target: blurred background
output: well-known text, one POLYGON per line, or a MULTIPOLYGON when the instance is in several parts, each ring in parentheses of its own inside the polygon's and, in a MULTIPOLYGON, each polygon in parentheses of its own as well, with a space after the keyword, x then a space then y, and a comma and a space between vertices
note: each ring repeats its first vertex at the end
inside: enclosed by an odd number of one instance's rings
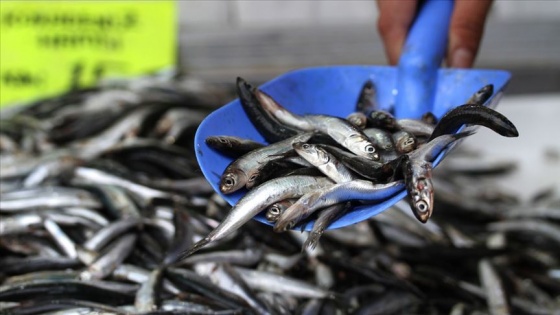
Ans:
MULTIPOLYGON (((180 64, 183 68, 208 80, 232 82, 237 75, 252 81, 265 81, 292 69, 310 66, 338 64, 386 64, 382 43, 377 33, 376 24, 378 13, 375 1, 352 0, 348 1, 288 1, 272 0, 264 1, 223 0, 219 1, 178 1, 180 31, 180 64)), ((508 1, 495 1, 488 18, 479 56, 475 68, 506 69, 512 72, 513 77, 507 90, 508 94, 560 92, 560 1, 549 0, 539 1, 508 1)))

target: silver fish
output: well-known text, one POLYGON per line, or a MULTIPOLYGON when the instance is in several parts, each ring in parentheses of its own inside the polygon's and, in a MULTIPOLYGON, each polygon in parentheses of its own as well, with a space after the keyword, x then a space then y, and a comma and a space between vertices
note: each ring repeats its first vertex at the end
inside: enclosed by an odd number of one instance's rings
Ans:
POLYGON ((379 156, 374 145, 363 132, 343 119, 338 117, 319 115, 305 115, 304 118, 313 126, 315 130, 319 131, 328 135, 345 148, 357 155, 369 158, 373 160, 378 160, 379 156))
POLYGON ((147 281, 143 282, 139 290, 137 291, 134 303, 136 310, 140 312, 149 312, 157 310, 157 298, 159 287, 161 283, 163 274, 163 270, 160 268, 155 268, 149 275, 147 281))
POLYGON ((487 301, 489 308, 490 314, 495 315, 505 315, 510 314, 510 310, 505 291, 497 273, 497 272, 488 259, 481 259, 478 265, 479 276, 484 288, 486 292, 487 301))
POLYGON ((304 142, 310 139, 313 134, 314 133, 308 132, 286 139, 262 148, 250 152, 229 164, 225 170, 220 180, 220 191, 227 194, 232 193, 240 189, 244 186, 248 188, 252 187, 254 181, 262 168, 269 161, 280 158, 277 155, 284 153, 292 149, 292 144, 298 142, 304 142))
POLYGON ((309 235, 307 239, 303 245, 303 248, 307 248, 314 249, 317 245, 320 238, 329 225, 343 214, 347 209, 350 205, 349 203, 336 204, 328 207, 322 210, 315 222, 309 235))
POLYGON ((189 256, 207 244, 211 242, 219 240, 233 232, 261 211, 271 204, 285 199, 298 197, 312 190, 321 189, 331 186, 332 182, 326 178, 306 176, 289 176, 287 177, 274 179, 263 184, 250 191, 237 202, 228 215, 210 234, 195 244, 183 257, 189 256))
POLYGON ((303 158, 317 168, 324 174, 335 182, 338 183, 346 182, 357 178, 348 169, 331 154, 321 147, 315 145, 302 142, 297 142, 293 144, 294 150, 303 158))
POLYGON ((252 289, 259 290, 302 298, 330 298, 334 297, 333 293, 315 286, 309 284, 305 282, 269 272, 265 272, 238 267, 234 267, 252 289))
POLYGON ((400 119, 396 121, 401 128, 411 134, 417 137, 430 137, 434 130, 435 126, 427 123, 421 120, 411 119, 400 119))
POLYGON ((348 182, 338 184, 326 189, 312 191, 304 195, 294 204, 283 213, 274 226, 274 231, 279 232, 284 231, 293 227, 304 218, 310 215, 318 209, 346 201, 357 200, 373 201, 380 200, 387 198, 399 191, 403 186, 403 182, 399 181, 386 184, 374 184, 369 181, 356 179, 348 182))
POLYGON ((364 113, 360 112, 354 112, 347 116, 346 119, 348 121, 357 128, 362 129, 366 128, 367 124, 367 117, 364 113))
POLYGON ((110 249, 89 266, 88 269, 81 273, 80 278, 84 280, 99 279, 103 278, 111 274, 116 267, 124 261, 133 249, 137 238, 137 234, 127 234, 114 242, 110 249))
POLYGON ((270 222, 276 222, 282 213, 294 203, 298 200, 296 199, 287 199, 275 203, 270 206, 266 209, 266 213, 265 215, 266 219, 270 222))

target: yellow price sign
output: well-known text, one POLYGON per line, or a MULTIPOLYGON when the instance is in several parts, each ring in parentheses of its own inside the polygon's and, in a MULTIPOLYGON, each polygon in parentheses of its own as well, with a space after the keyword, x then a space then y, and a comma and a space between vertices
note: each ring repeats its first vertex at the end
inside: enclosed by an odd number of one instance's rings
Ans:
POLYGON ((58 94, 77 87, 93 86, 99 79, 114 76, 123 77, 139 75, 174 66, 176 59, 176 39, 177 27, 175 1, 0 1, 0 107, 17 102, 26 101, 58 94))

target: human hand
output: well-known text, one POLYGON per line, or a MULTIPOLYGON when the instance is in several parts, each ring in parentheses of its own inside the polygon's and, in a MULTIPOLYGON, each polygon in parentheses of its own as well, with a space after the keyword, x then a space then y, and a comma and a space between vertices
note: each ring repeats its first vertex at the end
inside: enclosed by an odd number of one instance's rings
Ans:
MULTIPOLYGON (((446 61, 449 67, 464 68, 471 68, 476 57, 483 34, 485 21, 491 6, 493 0, 455 0, 453 11, 450 24, 448 46, 446 56, 446 61)), ((389 63, 393 65, 397 64, 408 32, 416 13, 418 0, 377 0, 379 15, 377 26, 384 44, 389 63)))

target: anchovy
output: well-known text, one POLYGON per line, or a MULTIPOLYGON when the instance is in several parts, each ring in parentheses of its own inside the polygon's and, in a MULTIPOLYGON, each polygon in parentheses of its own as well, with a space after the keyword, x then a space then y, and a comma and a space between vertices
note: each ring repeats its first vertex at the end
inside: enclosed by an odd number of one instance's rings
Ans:
POLYGON ((324 174, 336 183, 346 182, 357 178, 331 154, 319 146, 302 142, 297 142, 293 144, 294 150, 303 158, 317 168, 324 174))
POLYGON ((128 234, 115 241, 110 249, 90 265, 80 276, 82 280, 100 279, 110 275, 117 266, 123 262, 132 251, 137 238, 136 234, 128 234))
POLYGON ((426 223, 431 216, 433 211, 434 199, 434 188, 432 182, 432 163, 424 160, 416 159, 409 159, 403 166, 404 179, 406 184, 406 189, 411 200, 411 207, 412 211, 418 220, 423 223, 426 223))
POLYGON ((185 202, 183 199, 164 191, 153 189, 136 183, 93 168, 79 167, 74 170, 74 174, 73 183, 78 184, 85 184, 110 185, 120 187, 144 202, 146 205, 151 203, 153 199, 159 198, 185 202))
POLYGON ((493 84, 488 84, 473 94, 466 102, 466 104, 470 104, 483 105, 492 95, 494 91, 494 87, 493 84))
POLYGON ((245 154, 257 149, 264 147, 264 144, 248 139, 238 137, 234 136, 224 136, 210 136, 205 139, 205 143, 212 148, 220 152, 221 153, 233 158, 238 158, 245 154))
POLYGON ((360 91, 358 99, 356 106, 356 111, 366 114, 378 109, 379 106, 377 102, 377 89, 375 85, 372 80, 367 80, 363 85, 360 91))
POLYGON ((314 249, 326 229, 338 218, 348 210, 352 203, 343 203, 330 206, 322 210, 319 214, 307 239, 303 245, 303 248, 307 248, 314 249))
POLYGON ((17 301, 22 301, 37 298, 43 299, 64 298, 71 296, 75 298, 80 298, 95 302, 106 303, 111 304, 128 303, 133 300, 135 292, 139 286, 107 281, 99 281, 93 280, 85 282, 80 280, 57 280, 36 280, 24 283, 0 286, 0 300, 17 301))
POLYGON ((261 290, 275 293, 303 298, 316 298, 320 299, 325 298, 333 298, 334 294, 326 290, 311 285, 305 282, 269 272, 265 272, 237 267, 233 267, 247 283, 251 287, 256 290, 261 290))
POLYGON ((236 88, 239 100, 243 108, 249 119, 255 127, 268 143, 274 143, 294 136, 298 134, 299 130, 281 123, 272 117, 263 109, 261 104, 255 95, 258 90, 254 88, 244 80, 238 76, 236 83, 236 88))
POLYGON ((150 274, 147 281, 143 282, 136 294, 135 300, 134 304, 137 311, 142 312, 148 312, 157 310, 157 298, 159 287, 161 284, 163 273, 162 269, 156 267, 150 274))
POLYGON ((432 126, 437 124, 438 120, 438 118, 431 112, 426 112, 426 113, 422 115, 421 120, 422 121, 427 124, 432 126))
POLYGON ((57 244, 69 258, 77 258, 76 245, 60 227, 54 222, 52 220, 46 219, 44 222, 44 227, 49 233, 57 244))
POLYGON ((305 176, 290 176, 272 180, 261 185, 250 191, 236 203, 228 215, 210 234, 198 242, 188 251, 183 256, 183 258, 189 256, 204 246, 211 242, 219 240, 236 230, 254 216, 271 204, 289 198, 296 198, 312 190, 325 188, 333 184, 331 181, 325 178, 305 176))
POLYGON ((70 149, 80 158, 85 159, 91 159, 96 157, 106 150, 110 148, 118 142, 128 132, 138 131, 146 118, 153 110, 148 107, 141 107, 136 109, 131 113, 123 117, 112 126, 93 138, 88 138, 84 140, 79 140, 69 144, 70 149))
MULTIPOLYGON (((136 266, 135 265, 121 264, 113 271, 112 276, 116 279, 129 281, 135 283, 141 284, 146 283, 149 279, 150 275, 150 271, 136 266)), ((181 290, 179 289, 167 279, 162 279, 162 288, 166 291, 172 294, 177 295, 181 293, 181 290)))
POLYGON ((490 262, 486 259, 479 260, 478 266, 479 276, 484 288, 486 292, 486 297, 490 312, 493 315, 505 315, 510 314, 509 307, 505 291, 497 273, 497 272, 490 262))
POLYGON ((361 130, 342 118, 338 117, 323 115, 305 115, 301 116, 290 112, 277 103, 269 96, 265 93, 257 90, 256 94, 264 108, 280 121, 285 124, 303 131, 318 131, 328 135, 341 145, 347 148, 355 154, 373 159, 378 159, 378 155, 375 150, 375 148, 361 130))
POLYGON ((265 216, 268 221, 273 223, 276 222, 283 212, 288 208, 294 203, 298 200, 296 199, 287 199, 275 203, 270 206, 267 208, 265 216))
POLYGON ((169 280, 179 287, 183 288, 183 291, 194 291, 196 292, 212 298, 217 302, 225 306, 238 309, 246 309, 250 307, 243 299, 225 290, 214 284, 206 278, 199 275, 192 271, 178 268, 169 268, 164 272, 169 276, 169 280))
POLYGON ((454 133, 463 125, 469 124, 474 125, 484 126, 505 137, 518 137, 519 134, 514 124, 502 114, 488 107, 470 104, 466 104, 454 108, 444 115, 436 126, 429 140, 432 140, 443 134, 447 134, 454 133))
POLYGON ((346 120, 356 127, 360 129, 362 129, 366 128, 367 124, 367 117, 364 113, 360 112, 354 112, 356 113, 352 113, 346 117, 346 120))
POLYGON ((512 231, 529 232, 536 233, 545 236, 551 240, 560 243, 560 230, 557 224, 549 223, 543 220, 533 219, 526 219, 524 220, 511 220, 500 222, 496 222, 489 225, 489 229, 492 231, 508 232, 512 231))
POLYGON ((472 127, 467 127, 464 131, 457 134, 443 135, 433 139, 419 148, 409 153, 408 154, 411 160, 420 160, 429 162, 433 162, 442 151, 447 148, 455 142, 459 140, 470 136, 475 134, 476 129, 472 127))
POLYGON ((173 108, 168 110, 160 119, 157 123, 154 131, 157 136, 163 136, 164 141, 169 144, 174 144, 180 136, 182 132, 188 128, 196 128, 202 120, 206 117, 206 113, 199 110, 196 110, 184 108, 173 108))
POLYGON ((88 208, 100 208, 101 204, 91 193, 85 190, 76 188, 56 187, 38 187, 1 194, 0 207, 0 212, 10 212, 34 209, 35 208, 81 207, 88 208), (52 198, 52 194, 56 194, 57 198, 52 198))
POLYGON ((175 229, 173 235, 173 240, 168 250, 165 255, 165 259, 163 261, 163 265, 169 265, 175 263, 180 257, 183 252, 188 249, 192 246, 192 239, 193 233, 191 229, 189 229, 189 221, 191 221, 191 217, 187 211, 176 208, 174 214, 173 221, 175 229))
POLYGON ((373 111, 367 116, 368 120, 367 128, 377 128, 382 129, 393 132, 399 130, 399 126, 396 118, 387 111, 379 110, 373 111))
POLYGON ((210 275, 210 278, 223 289, 232 293, 240 297, 253 309, 256 314, 272 314, 272 313, 260 298, 256 296, 254 292, 250 289, 244 280, 234 268, 227 264, 215 265, 213 264, 213 269, 210 275))
POLYGON ((40 215, 33 213, 29 214, 23 214, 11 216, 0 216, 0 236, 4 236, 12 234, 18 234, 28 232, 32 229, 42 225, 43 219, 40 215))
POLYGON ((141 226, 141 220, 136 218, 125 218, 120 220, 115 221, 103 228, 98 230, 97 233, 90 238, 83 244, 83 248, 87 250, 94 251, 100 251, 104 246, 110 242, 116 237, 122 234, 133 228, 141 226))
POLYGON ((84 163, 84 161, 75 157, 69 156, 64 156, 53 160, 38 166, 38 167, 31 171, 23 181, 23 187, 34 187, 38 186, 52 177, 57 176, 62 173, 69 171, 75 167, 84 163))
POLYGON ((424 137, 430 137, 435 129, 434 125, 427 123, 421 120, 411 119, 398 119, 397 122, 401 129, 406 131, 412 134, 417 137, 423 136, 424 137))
POLYGON ((352 152, 357 155, 375 160, 379 160, 379 155, 376 151, 375 147, 363 132, 346 121, 343 118, 321 115, 305 115, 304 118, 312 125, 314 129, 330 136, 338 143, 352 152))
POLYGON ((257 176, 263 167, 267 162, 279 158, 274 156, 287 152, 287 151, 292 149, 292 144, 297 142, 306 141, 313 135, 309 132, 298 135, 251 152, 230 163, 225 170, 220 180, 220 191, 227 194, 232 193, 240 189, 244 186, 248 188, 252 187, 257 176))
POLYGON ((388 131, 382 129, 376 128, 367 128, 363 130, 363 131, 366 136, 370 139, 376 148, 383 150, 393 150, 393 141, 391 135, 388 131))
POLYGON ((227 263, 235 265, 246 266, 251 266, 259 262, 263 257, 264 253, 262 249, 258 248, 257 249, 235 250, 223 251, 219 251, 207 253, 202 253, 195 255, 190 256, 186 258, 179 263, 182 265, 192 265, 200 263, 208 262, 219 263, 227 263))
POLYGON ((398 192, 403 186, 401 181, 384 184, 374 184, 369 181, 356 179, 348 182, 338 184, 326 189, 312 191, 304 195, 294 204, 283 213, 274 226, 274 231, 279 232, 292 228, 303 219, 318 209, 346 201, 358 200, 373 201, 385 199, 398 192))
POLYGON ((402 154, 408 153, 416 149, 418 144, 416 137, 412 133, 405 130, 401 130, 392 134, 392 138, 394 145, 394 147, 397 153, 402 154))
POLYGON ((282 123, 290 127, 295 128, 302 131, 312 131, 314 127, 310 122, 303 117, 299 115, 293 113, 289 111, 276 102, 271 96, 266 93, 262 91, 257 89, 255 91, 255 95, 259 101, 262 107, 266 112, 271 114, 275 118, 282 123))

